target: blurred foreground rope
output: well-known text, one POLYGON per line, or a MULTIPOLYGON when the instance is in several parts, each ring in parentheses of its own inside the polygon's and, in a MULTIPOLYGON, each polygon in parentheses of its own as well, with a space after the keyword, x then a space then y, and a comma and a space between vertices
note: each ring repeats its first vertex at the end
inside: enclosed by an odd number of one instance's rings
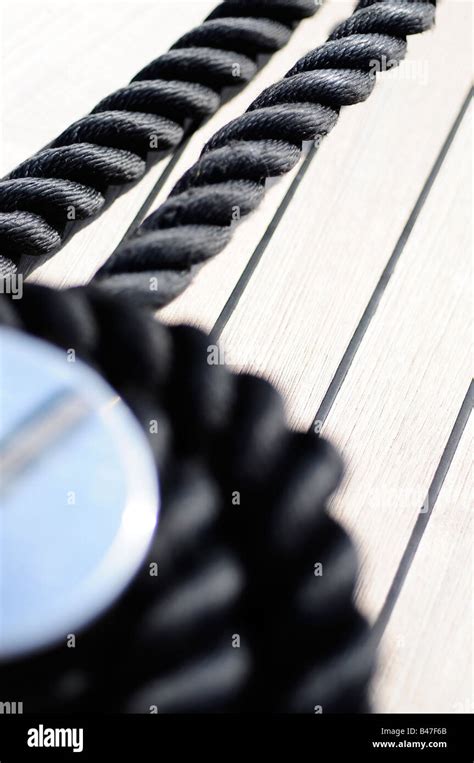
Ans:
POLYGON ((317 436, 290 431, 285 420, 282 401, 274 389, 260 378, 230 373, 224 366, 208 364, 211 338, 192 328, 162 326, 129 302, 92 287, 58 291, 27 285, 21 301, 0 295, 0 323, 40 337, 65 349, 74 348, 78 356, 96 368, 127 402, 143 425, 156 459, 162 490, 162 515, 147 562, 119 603, 79 638, 75 649, 59 648, 29 660, 3 665, 0 670, 3 695, 24 700, 24 711, 86 711, 165 712, 362 712, 368 710, 367 691, 374 664, 375 646, 368 626, 353 604, 357 565, 353 546, 342 528, 328 515, 325 504, 341 479, 341 461, 331 446, 317 436), (158 577, 149 576, 149 563, 159 563, 158 577), (158 434, 150 434, 149 421, 158 421, 158 434), (238 493, 240 506, 232 503, 238 493))

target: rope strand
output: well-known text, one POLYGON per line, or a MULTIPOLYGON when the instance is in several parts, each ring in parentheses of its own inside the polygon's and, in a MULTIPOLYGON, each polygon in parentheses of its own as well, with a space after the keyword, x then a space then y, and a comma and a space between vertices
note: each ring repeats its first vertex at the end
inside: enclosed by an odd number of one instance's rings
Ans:
POLYGON ((269 0, 251 3, 246 0, 227 0, 219 5, 202 24, 179 39, 170 50, 140 71, 127 86, 104 98, 91 113, 75 122, 48 146, 20 165, 0 182, 0 275, 15 272, 15 263, 21 255, 51 255, 61 246, 72 214, 75 220, 82 221, 98 214, 105 202, 105 194, 110 186, 119 186, 139 180, 147 170, 147 161, 153 154, 162 156, 176 149, 182 138, 219 108, 224 88, 245 85, 254 75, 257 68, 256 60, 259 55, 272 53, 286 44, 296 23, 316 11, 313 0, 269 0))
POLYGON ((341 107, 365 101, 373 90, 376 72, 397 65, 405 56, 407 35, 421 33, 433 26, 435 15, 435 5, 429 0, 363 0, 349 19, 339 24, 325 43, 302 58, 281 81, 269 87, 251 104, 246 112, 218 131, 206 144, 199 160, 179 180, 166 201, 146 219, 133 236, 122 243, 96 275, 96 280, 112 292, 133 295, 141 302, 159 309, 187 288, 199 266, 223 249, 231 238, 236 209, 240 220, 256 208, 262 198, 266 179, 288 172, 299 161, 303 142, 323 138, 337 122, 341 107))

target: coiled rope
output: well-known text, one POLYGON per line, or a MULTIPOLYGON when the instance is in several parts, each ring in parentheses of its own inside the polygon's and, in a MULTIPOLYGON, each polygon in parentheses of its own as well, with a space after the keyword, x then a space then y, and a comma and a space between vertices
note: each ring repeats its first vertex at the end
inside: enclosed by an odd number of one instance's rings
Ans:
POLYGON ((97 274, 96 279, 112 291, 132 294, 143 302, 158 308, 166 304, 187 287, 197 268, 224 248, 232 236, 234 218, 246 216, 257 207, 264 193, 265 179, 287 173, 300 159, 303 141, 314 141, 325 136, 337 122, 341 107, 364 101, 373 90, 376 72, 396 65, 404 58, 407 46, 406 37, 429 29, 434 24, 435 8, 432 0, 362 0, 351 17, 337 26, 328 41, 299 60, 284 79, 266 89, 250 106, 247 112, 217 132, 204 147, 201 157, 180 179, 166 201, 144 221, 134 236, 124 241, 97 274))
MULTIPOLYGON (((353 603, 356 568, 353 548, 343 530, 327 514, 325 504, 341 478, 340 461, 325 440, 288 430, 278 395, 264 382, 250 376, 236 376, 208 363, 209 338, 189 327, 164 328, 126 300, 95 287, 58 292, 27 286, 22 301, 0 297, 0 322, 38 335, 67 349, 74 347, 80 357, 93 364, 128 402, 149 433, 148 421, 159 420, 158 436, 150 436, 163 486, 163 518, 149 559, 162 565, 158 579, 149 577, 146 564, 119 605, 84 634, 84 648, 74 650, 75 671, 65 650, 2 668, 2 685, 23 693, 27 710, 78 708, 137 711, 184 712, 202 711, 283 712, 359 712, 367 709, 367 685, 373 669, 374 641, 353 603), (234 512, 230 497, 238 490, 243 504, 234 512), (325 574, 314 576, 313 566, 321 562, 325 574), (231 640, 238 634, 241 646, 235 649, 231 640)), ((265 91, 244 115, 217 133, 208 143, 199 162, 181 179, 168 200, 108 262, 99 275, 109 289, 136 293, 152 304, 164 304, 187 285, 196 267, 222 249, 229 239, 235 206, 242 217, 254 209, 262 195, 265 178, 287 171, 298 162, 302 142, 326 134, 337 120, 340 106, 366 99, 373 87, 372 65, 396 65, 405 54, 406 36, 431 27, 435 13, 431 3, 406 0, 364 0, 350 19, 337 27, 327 43, 301 59, 281 82, 265 91), (150 276, 159 275, 159 291, 150 290, 150 276)))
POLYGON ((76 649, 59 648, 28 661, 3 665, 0 671, 4 694, 23 698, 25 711, 149 711, 156 706, 160 712, 307 712, 361 712, 367 710, 367 686, 374 666, 374 644, 367 625, 352 603, 357 569, 354 549, 345 532, 326 512, 326 501, 341 479, 341 461, 328 443, 314 435, 291 432, 286 425, 281 398, 269 384, 255 377, 230 373, 225 367, 207 363, 210 338, 190 327, 164 327, 129 302, 90 286, 60 291, 26 284, 22 300, 0 295, 0 323, 35 334, 65 349, 74 348, 78 356, 94 366, 124 398, 141 421, 155 456, 162 488, 162 517, 148 560, 121 602, 86 632, 77 636, 76 649), (151 562, 159 564, 158 577, 148 575, 151 562), (150 434, 149 421, 158 420, 158 434, 150 434), (234 490, 240 492, 240 506, 232 505, 234 490), (320 562, 324 574, 316 576, 313 567, 320 562))
POLYGON ((150 155, 154 152, 160 156, 174 150, 187 134, 218 109, 224 88, 246 84, 255 75, 257 56, 274 52, 286 44, 297 22, 315 12, 314 0, 227 0, 219 5, 202 24, 179 39, 170 50, 140 71, 129 84, 103 99, 89 115, 76 121, 48 146, 23 163, 0 182, 0 276, 16 271, 13 261, 23 255, 44 255, 53 253, 60 247, 69 221, 87 219, 97 214, 105 203, 105 192, 112 186, 120 186, 137 180, 144 175, 150 155))

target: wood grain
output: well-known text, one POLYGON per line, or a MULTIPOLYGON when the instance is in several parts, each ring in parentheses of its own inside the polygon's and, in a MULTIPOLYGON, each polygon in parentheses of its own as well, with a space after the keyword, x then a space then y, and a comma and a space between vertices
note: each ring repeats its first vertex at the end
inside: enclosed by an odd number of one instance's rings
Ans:
MULTIPOLYGON (((281 181, 272 182, 262 207, 239 226, 228 249, 203 269, 190 289, 159 315, 168 322, 184 321, 212 329, 264 235, 269 239, 246 288, 228 313, 222 337, 230 363, 269 377, 285 395, 291 424, 304 428, 310 426, 453 125, 470 86, 470 51, 471 5, 461 0, 446 0, 438 6, 435 31, 409 39, 408 59, 399 69, 382 75, 368 102, 347 109, 296 185, 297 168, 281 181), (288 192, 288 205, 271 237, 267 230, 288 192)), ((373 620, 379 613, 467 389, 470 377, 469 342, 471 178, 469 156, 471 110, 466 114, 415 223, 403 244, 399 261, 325 421, 322 431, 342 450, 347 466, 346 481, 331 508, 356 538, 363 567, 358 600, 373 620)), ((218 0, 98 0, 45 0, 41 3, 9 0, 4 9, 2 67, 4 173, 39 148, 108 93, 124 84, 145 64, 167 49, 178 36, 203 19, 218 0)), ((466 431, 385 634, 381 670, 374 689, 376 706, 384 711, 469 710, 470 690, 461 659, 467 660, 469 582, 467 568, 473 542, 465 512, 468 468, 466 431)), ((34 272, 33 280, 60 286, 86 282, 115 248, 168 165, 166 159, 68 243, 61 252, 34 272)), ((194 135, 151 206, 156 209, 181 174, 196 160, 206 139, 245 108, 262 89, 283 75, 302 54, 324 41, 335 24, 350 13, 354 4, 345 0, 328 0, 315 17, 300 24, 288 45, 271 59, 252 82, 194 135)))
POLYGON ((471 237, 468 223, 471 211, 470 168, 465 159, 471 153, 472 107, 462 125, 406 246, 401 258, 322 430, 340 449, 346 460, 347 478, 334 503, 334 510, 358 539, 363 570, 359 599, 374 618, 382 604, 466 393, 471 377, 470 336, 470 315, 471 237))
POLYGON ((105 95, 126 84, 139 69, 169 47, 178 37, 203 18, 216 4, 211 0, 188 0, 180 13, 172 12, 176 5, 172 0, 137 0, 133 2, 121 0, 44 0, 40 3, 34 0, 20 0, 3 4, 2 24, 3 52, 3 127, 4 149, 1 168, 2 174, 10 170, 61 132, 73 121, 90 111, 105 95))
MULTIPOLYGON (((409 60, 419 62, 420 71, 426 69, 428 83, 398 74, 398 81, 381 81, 368 102, 344 110, 339 123, 324 142, 296 192, 290 206, 264 254, 254 276, 227 325, 221 339, 236 365, 264 374, 281 389, 288 403, 291 421, 299 426, 309 426, 388 260, 470 86, 467 33, 470 8, 458 2, 440 4, 436 31, 409 40, 409 60), (459 44, 459 36, 466 36, 466 45, 459 44)), ((209 329, 229 295, 232 257, 244 259, 243 252, 253 250, 259 240, 251 219, 244 234, 224 254, 221 260, 202 270, 194 296, 189 291, 168 310, 166 317, 195 322, 209 329)))
POLYGON ((384 636, 379 670, 374 688, 374 703, 380 712, 419 712, 420 708, 429 713, 449 712, 474 713, 472 677, 472 556, 473 541, 472 520, 472 453, 474 429, 471 415, 461 440, 401 594, 384 636))

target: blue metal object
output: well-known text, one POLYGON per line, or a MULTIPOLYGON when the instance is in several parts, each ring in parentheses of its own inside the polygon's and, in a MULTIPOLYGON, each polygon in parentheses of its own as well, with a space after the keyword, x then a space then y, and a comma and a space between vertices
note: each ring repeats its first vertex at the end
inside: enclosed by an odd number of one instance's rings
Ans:
POLYGON ((75 359, 72 351, 65 352, 15 330, 0 328, 0 659, 12 658, 61 641, 82 628, 107 608, 125 588, 143 560, 157 522, 159 501, 156 467, 144 434, 134 417, 117 395, 94 371, 75 359))

